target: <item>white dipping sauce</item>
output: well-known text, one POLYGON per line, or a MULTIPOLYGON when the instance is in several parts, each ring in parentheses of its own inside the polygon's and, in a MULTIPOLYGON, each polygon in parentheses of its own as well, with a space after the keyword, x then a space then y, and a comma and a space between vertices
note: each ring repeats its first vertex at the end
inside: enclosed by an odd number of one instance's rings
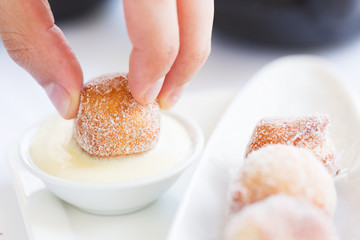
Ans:
POLYGON ((83 151, 73 139, 73 121, 59 118, 55 118, 48 121, 43 124, 33 138, 30 148, 30 153, 33 161, 39 168, 52 175, 66 179, 87 182, 103 183, 108 182, 124 182, 138 180, 157 175, 168 171, 174 168, 187 157, 190 152, 192 145, 191 139, 187 131, 183 125, 175 119, 166 115, 162 115, 159 141, 154 149, 144 153, 118 157, 104 158, 97 158, 89 155, 83 151))

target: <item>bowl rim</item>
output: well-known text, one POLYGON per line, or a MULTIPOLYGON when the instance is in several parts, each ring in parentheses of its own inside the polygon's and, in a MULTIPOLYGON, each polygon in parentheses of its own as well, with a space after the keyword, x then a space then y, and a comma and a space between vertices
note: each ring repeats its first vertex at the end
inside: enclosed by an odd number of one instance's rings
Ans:
POLYGON ((188 154, 187 158, 183 160, 173 168, 161 174, 127 182, 106 182, 102 183, 90 182, 85 182, 62 178, 49 174, 40 168, 32 161, 29 149, 31 141, 44 122, 50 119, 50 117, 34 125, 27 131, 25 133, 18 147, 18 153, 22 164, 33 174, 42 180, 45 184, 50 183, 54 185, 67 185, 68 187, 75 188, 93 190, 122 189, 126 189, 139 187, 159 183, 180 173, 193 163, 203 150, 204 144, 204 136, 198 124, 194 121, 173 112, 169 112, 161 111, 161 114, 170 117, 181 123, 185 128, 190 136, 193 145, 188 154))

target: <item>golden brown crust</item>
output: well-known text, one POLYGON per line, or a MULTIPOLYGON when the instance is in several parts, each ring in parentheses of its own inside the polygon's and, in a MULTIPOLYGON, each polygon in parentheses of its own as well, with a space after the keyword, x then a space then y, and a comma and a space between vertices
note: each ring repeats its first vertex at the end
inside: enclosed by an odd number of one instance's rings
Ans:
POLYGON ((268 144, 283 144, 292 145, 298 147, 306 148, 312 151, 317 158, 322 162, 332 176, 336 176, 337 168, 335 162, 334 146, 328 135, 328 129, 330 121, 328 116, 324 114, 314 114, 309 116, 289 118, 268 118, 260 120, 255 129, 246 150, 246 157, 253 151, 257 150, 268 144))
POLYGON ((89 154, 101 157, 106 157, 124 155, 139 153, 149 150, 154 147, 157 142, 160 130, 160 109, 157 102, 146 105, 141 105, 134 100, 128 88, 127 74, 121 73, 114 73, 100 76, 85 84, 82 89, 79 109, 74 126, 74 137, 78 144, 89 154))

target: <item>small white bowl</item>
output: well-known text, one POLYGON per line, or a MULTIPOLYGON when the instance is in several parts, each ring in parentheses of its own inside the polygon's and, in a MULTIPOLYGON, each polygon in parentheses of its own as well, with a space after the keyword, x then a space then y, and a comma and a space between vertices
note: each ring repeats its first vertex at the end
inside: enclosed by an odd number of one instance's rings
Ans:
POLYGON ((189 120, 173 113, 163 113, 175 119, 183 125, 188 132, 192 141, 192 147, 188 157, 172 169, 162 174, 140 180, 127 182, 111 183, 90 183, 64 179, 49 174, 36 166, 31 157, 29 149, 33 138, 39 128, 39 125, 26 134, 20 146, 20 158, 28 170, 41 179, 50 191, 63 200, 87 212, 103 215, 114 215, 130 213, 145 207, 155 200, 171 186, 172 186, 184 170, 194 162, 199 156, 203 148, 204 142, 203 134, 198 126, 189 120))

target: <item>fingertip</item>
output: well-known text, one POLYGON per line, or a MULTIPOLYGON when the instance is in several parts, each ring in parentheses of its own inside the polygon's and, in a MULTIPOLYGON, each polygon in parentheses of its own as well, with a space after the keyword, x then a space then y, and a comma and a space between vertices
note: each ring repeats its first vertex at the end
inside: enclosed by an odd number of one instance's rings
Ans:
POLYGON ((180 86, 172 91, 171 93, 166 96, 159 96, 159 100, 160 108, 166 110, 167 110, 173 107, 179 100, 185 88, 185 86, 180 86))
POLYGON ((69 120, 73 119, 77 116, 77 112, 71 111, 70 113, 70 111, 66 114, 61 116, 66 120, 69 120))
POLYGON ((67 112, 63 117, 66 119, 72 119, 76 117, 78 112, 80 101, 80 93, 77 92, 69 96, 71 96, 71 101, 67 112))
POLYGON ((66 89, 64 88, 60 85, 56 83, 49 83, 48 85, 44 86, 44 89, 50 99, 60 115, 64 117, 67 117, 71 101, 70 96, 66 89))
POLYGON ((51 83, 43 87, 55 107, 60 115, 65 119, 72 119, 76 117, 78 109, 79 103, 79 98, 78 94, 73 94, 71 95, 64 87, 57 83, 51 83))
POLYGON ((158 101, 161 109, 165 110, 169 110, 172 106, 169 104, 168 104, 167 100, 163 98, 159 98, 158 101))
POLYGON ((161 90, 163 83, 164 80, 162 79, 160 79, 148 89, 145 93, 143 97, 145 104, 149 104, 154 102, 159 94, 160 90, 161 90))
POLYGON ((143 105, 154 103, 162 87, 164 80, 163 78, 159 79, 159 80, 152 84, 148 84, 145 80, 143 81, 138 81, 132 78, 130 82, 129 80, 129 88, 132 95, 135 100, 139 103, 143 105))

